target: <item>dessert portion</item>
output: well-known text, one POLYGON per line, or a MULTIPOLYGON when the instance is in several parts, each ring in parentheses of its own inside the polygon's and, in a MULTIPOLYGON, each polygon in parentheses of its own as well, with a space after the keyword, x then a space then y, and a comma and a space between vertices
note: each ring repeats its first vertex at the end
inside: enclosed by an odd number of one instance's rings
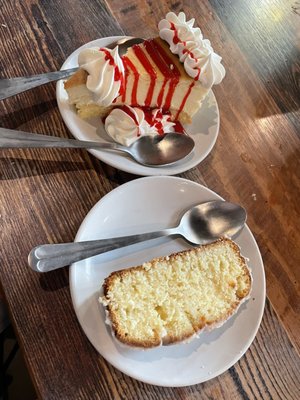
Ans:
POLYGON ((178 120, 184 123, 190 123, 193 116, 199 108, 203 99, 208 92, 208 88, 196 84, 196 80, 188 75, 183 65, 177 56, 172 53, 167 43, 159 37, 147 40, 143 43, 129 48, 126 55, 122 57, 125 68, 125 90, 123 94, 116 99, 115 104, 126 104, 150 108, 158 108, 170 112, 173 120, 178 120))
POLYGON ((169 44, 171 53, 178 55, 180 62, 184 64, 184 68, 187 74, 196 81, 196 85, 198 84, 205 88, 210 88, 215 84, 219 84, 225 76, 225 69, 221 62, 222 58, 215 53, 208 39, 204 39, 201 31, 199 27, 193 28, 195 20, 186 21, 186 15, 181 11, 177 17, 174 13, 168 13, 165 19, 160 22, 158 26, 160 32, 159 36, 169 44))
POLYGON ((91 48, 85 49, 78 55, 78 62, 80 69, 65 82, 64 86, 68 94, 70 104, 75 105, 78 114, 81 118, 86 119, 97 116, 101 117, 107 115, 112 108, 112 104, 119 95, 124 92, 124 68, 123 63, 118 53, 118 47, 114 49, 98 48, 91 48))
POLYGON ((162 134, 165 132, 175 132, 182 133, 183 129, 180 124, 172 122, 170 114, 163 114, 160 109, 154 109, 142 110, 141 108, 128 106, 125 105, 119 108, 114 108, 109 114, 105 120, 105 128, 108 134, 117 142, 126 146, 130 145, 138 138, 143 135, 149 135, 154 136, 158 134, 162 134))
MULTIPOLYGON (((141 109, 144 113, 157 108, 171 120, 183 123, 191 123, 193 117, 199 109, 206 95, 213 85, 221 82, 225 75, 225 70, 221 62, 221 57, 214 52, 209 40, 203 38, 201 31, 198 27, 193 27, 194 19, 187 21, 184 13, 180 12, 178 16, 171 12, 158 24, 159 36, 145 41, 141 44, 130 47, 125 55, 119 56, 117 47, 113 50, 102 48, 93 48, 85 49, 79 54, 78 61, 80 69, 65 82, 65 88, 68 93, 70 104, 74 105, 80 117, 87 118, 96 116, 105 117, 116 107, 128 106, 141 109)), ((132 116, 130 111, 127 116, 132 116)))
POLYGON ((239 247, 232 241, 228 239, 221 239, 213 243, 173 254, 167 257, 157 258, 140 266, 113 272, 103 283, 104 295, 99 300, 106 307, 107 319, 117 340, 129 346, 140 348, 150 348, 185 341, 196 336, 203 330, 219 327, 235 313, 240 305, 249 297, 252 284, 252 277, 244 258, 240 254, 239 247))

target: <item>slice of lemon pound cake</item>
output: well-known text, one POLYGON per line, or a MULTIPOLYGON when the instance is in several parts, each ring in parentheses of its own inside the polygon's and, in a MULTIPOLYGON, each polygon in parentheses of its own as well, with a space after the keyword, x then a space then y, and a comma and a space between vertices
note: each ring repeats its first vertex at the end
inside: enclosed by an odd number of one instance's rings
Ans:
POLYGON ((121 342, 127 345, 140 348, 148 348, 175 343, 186 340, 206 329, 211 329, 221 326, 227 319, 233 315, 243 301, 249 297, 252 281, 251 274, 244 259, 240 253, 239 247, 232 241, 228 239, 221 239, 213 243, 152 260, 139 266, 114 272, 103 283, 104 295, 99 301, 106 307, 108 319, 113 331, 114 336, 121 342))

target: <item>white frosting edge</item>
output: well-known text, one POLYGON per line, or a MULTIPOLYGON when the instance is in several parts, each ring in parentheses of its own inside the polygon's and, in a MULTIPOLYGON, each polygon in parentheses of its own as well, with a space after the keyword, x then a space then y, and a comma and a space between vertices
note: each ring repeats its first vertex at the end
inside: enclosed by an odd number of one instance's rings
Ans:
POLYGON ((201 84, 206 88, 210 88, 215 84, 219 84, 223 79, 225 75, 225 69, 221 62, 222 58, 217 54, 214 51, 209 40, 204 38, 199 27, 193 27, 195 19, 187 21, 185 13, 181 11, 177 16, 174 12, 169 12, 164 19, 160 21, 158 25, 159 31, 159 36, 169 44, 171 52, 177 55, 183 64, 187 74, 195 80, 196 84, 201 84))

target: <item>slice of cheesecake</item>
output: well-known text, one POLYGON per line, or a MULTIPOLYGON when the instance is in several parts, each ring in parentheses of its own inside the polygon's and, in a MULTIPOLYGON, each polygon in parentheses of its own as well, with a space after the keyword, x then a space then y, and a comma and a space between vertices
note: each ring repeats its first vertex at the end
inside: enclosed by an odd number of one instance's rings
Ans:
POLYGON ((195 80, 188 76, 183 66, 178 57, 170 52, 168 44, 158 37, 158 38, 147 40, 143 43, 129 48, 127 54, 123 57, 123 61, 125 68, 125 93, 117 98, 115 104, 125 104, 135 106, 154 108, 159 108, 165 111, 170 111, 174 120, 190 123, 193 116, 201 106, 201 102, 207 94, 208 90, 199 85, 195 85, 195 80))
POLYGON ((88 74, 84 69, 80 69, 66 81, 64 83, 64 87, 68 94, 69 104, 74 105, 78 114, 81 118, 86 119, 91 118, 97 116, 103 117, 107 115, 111 108, 104 107, 96 103, 93 97, 93 93, 88 89, 86 85, 88 74))
POLYGON ((116 98, 111 106, 105 107, 95 101, 93 93, 87 89, 86 85, 88 74, 83 68, 77 72, 65 82, 65 88, 68 93, 70 104, 74 104, 80 117, 87 118, 98 116, 102 117, 108 114, 112 107, 123 105, 127 105, 135 107, 158 108, 164 111, 170 111, 172 119, 181 121, 183 123, 190 123, 194 115, 199 109, 209 89, 197 84, 195 79, 191 78, 186 72, 177 55, 172 54, 167 43, 159 37, 153 39, 147 40, 141 44, 130 47, 125 55, 121 57, 125 71, 124 76, 124 86, 121 94, 116 98))

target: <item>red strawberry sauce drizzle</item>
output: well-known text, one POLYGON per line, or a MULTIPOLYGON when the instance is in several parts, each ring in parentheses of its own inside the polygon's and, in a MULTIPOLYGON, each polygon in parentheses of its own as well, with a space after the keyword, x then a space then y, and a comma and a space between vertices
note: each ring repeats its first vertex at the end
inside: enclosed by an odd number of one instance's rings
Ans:
POLYGON ((120 81, 120 84, 119 95, 123 95, 124 92, 125 94, 125 81, 124 76, 119 69, 119 68, 115 63, 113 58, 109 51, 105 48, 100 48, 99 51, 101 51, 105 53, 105 60, 109 61, 109 65, 110 65, 114 66, 114 80, 116 81, 120 81))
MULTIPOLYGON (((159 55, 158 62, 154 60, 159 69, 163 74, 163 65, 166 65, 168 73, 165 75, 165 80, 170 82, 169 85, 169 89, 166 96, 164 105, 161 107, 165 110, 169 110, 171 103, 175 90, 180 78, 180 71, 169 56, 161 46, 158 41, 154 40, 150 40, 153 50, 151 54, 149 53, 150 57, 154 53, 159 55), (171 70, 171 64, 174 67, 171 70)), ((162 88, 163 90, 165 85, 164 84, 162 88)), ((162 95, 163 98, 163 92, 162 95)))
POLYGON ((155 113, 153 113, 153 109, 144 107, 140 109, 142 109, 145 115, 145 119, 150 126, 154 126, 159 134, 164 134, 162 119, 166 114, 170 117, 166 121, 171 121, 176 125, 174 125, 175 132, 181 133, 185 133, 185 131, 181 123, 177 120, 172 121, 171 118, 171 115, 169 111, 164 111, 160 109, 155 113))
MULTIPOLYGON (((162 119, 165 115, 169 115, 168 121, 171 121, 171 115, 169 111, 164 111, 160 109, 156 111, 158 112, 153 113, 153 109, 152 109, 148 107, 137 107, 140 108, 144 113, 144 117, 146 121, 150 126, 154 126, 156 129, 158 134, 163 134, 164 132, 163 128, 162 119)), ((120 108, 130 116, 134 121, 137 126, 138 126, 138 122, 135 117, 133 113, 131 111, 127 106, 121 106, 120 108)), ((172 121, 175 125, 174 127, 176 132, 181 133, 185 133, 185 131, 181 123, 177 120, 176 121, 172 121)))
POLYGON ((164 81, 161 89, 157 99, 157 106, 160 107, 162 106, 162 103, 164 92, 165 87, 168 81, 168 80, 172 79, 172 74, 170 74, 170 70, 169 68, 164 62, 160 55, 157 51, 153 45, 154 40, 146 40, 144 43, 145 48, 147 52, 158 67, 164 77, 164 81))
POLYGON ((157 77, 156 72, 153 68, 147 57, 144 53, 140 46, 136 45, 132 47, 134 51, 135 54, 145 69, 148 73, 150 77, 150 83, 147 95, 145 101, 145 105, 146 107, 150 107, 153 94, 155 85, 155 82, 157 77))
MULTIPOLYGON (((179 37, 174 23, 170 22, 170 29, 174 31, 174 35, 173 42, 175 44, 182 43, 185 47, 186 45, 186 41, 181 41, 179 37)), ((197 59, 194 55, 193 52, 187 49, 183 49, 183 54, 188 53, 189 56, 196 61, 197 61, 197 59)), ((200 68, 196 68, 198 69, 198 72, 194 80, 198 80, 200 75, 200 68)))
MULTIPOLYGON (((168 121, 172 121, 175 125, 174 126, 174 131, 181 134, 185 134, 186 133, 181 123, 177 120, 171 120, 171 115, 169 111, 164 111, 160 109, 155 113, 153 113, 153 109, 148 107, 137 107, 144 112, 144 117, 146 121, 150 126, 154 126, 156 129, 158 134, 164 134, 163 128, 162 119, 164 115, 169 115, 168 121)), ((137 136, 140 136, 139 124, 137 119, 135 115, 127 105, 123 105, 115 107, 123 111, 129 115, 133 120, 135 124, 138 128, 138 132, 137 136)), ((102 119, 104 125, 106 117, 102 119)))
MULTIPOLYGON (((127 75, 130 68, 133 73, 134 77, 134 81, 133 86, 131 97, 131 105, 133 106, 137 105, 137 90, 139 78, 139 74, 136 68, 129 58, 125 56, 123 56, 122 59, 125 70, 125 78, 127 83, 127 75)), ((125 101, 125 93, 123 97, 122 96, 122 101, 125 101)))
MULTIPOLYGON (((157 98, 157 107, 162 108, 164 112, 169 110, 175 90, 180 78, 180 71, 158 41, 154 39, 144 41, 143 46, 164 77, 164 81, 157 98), (169 82, 169 87, 163 104, 164 93, 168 82, 169 82)), ((140 45, 132 46, 136 56, 150 76, 150 83, 144 104, 146 109, 150 107, 154 91, 157 75, 155 70, 140 45)), ((123 78, 121 82, 120 93, 122 96, 122 102, 125 102, 127 80, 129 71, 130 69, 132 71, 134 78, 130 105, 134 106, 138 106, 137 97, 137 92, 139 80, 139 72, 129 58, 122 55, 122 59, 125 71, 125 79, 122 75, 123 78)), ((188 98, 195 83, 195 81, 199 79, 200 71, 199 67, 198 73, 194 80, 189 87, 186 94, 183 99, 174 120, 178 120, 180 114, 183 109, 188 98)), ((175 44, 182 42, 185 46, 185 42, 180 41, 177 31, 174 24, 171 23, 171 29, 174 30, 174 36, 173 40, 175 44)), ((112 56, 106 49, 99 49, 105 51, 106 57, 109 61, 111 65, 114 63, 112 56)), ((115 66, 115 80, 121 75, 117 66, 115 66)), ((184 52, 188 52, 191 57, 196 59, 191 51, 185 48, 184 52)), ((157 126, 158 130, 162 130, 162 127, 157 126)), ((179 125, 177 129, 181 129, 179 125)))
MULTIPOLYGON (((181 75, 179 69, 173 62, 172 58, 167 54, 165 50, 160 44, 158 40, 151 39, 144 42, 144 48, 156 65, 164 77, 164 81, 161 89, 158 95, 157 102, 157 107, 161 108, 165 111, 169 111, 173 96, 181 75), (166 86, 169 81, 168 91, 166 94, 164 104, 162 104, 166 86), (171 65, 173 69, 170 68, 171 65)), ((145 107, 150 107, 155 85, 156 73, 141 47, 137 45, 133 47, 135 54, 150 76, 150 84, 145 102, 145 107)), ((177 120, 184 107, 194 85, 193 81, 187 91, 187 92, 182 101, 179 108, 175 119, 177 120)), ((137 91, 137 76, 134 83, 135 89, 137 91)), ((196 78, 197 80, 200 73, 200 68, 196 78)), ((132 105, 136 105, 138 103, 134 101, 132 105)))
POLYGON ((123 106, 119 108, 121 109, 129 115, 133 120, 138 129, 137 137, 138 136, 140 136, 140 130, 138 121, 135 114, 131 110, 128 106, 124 105, 123 106))
POLYGON ((171 27, 170 25, 171 30, 175 31, 174 32, 174 36, 173 41, 174 44, 178 44, 179 42, 184 43, 185 46, 186 42, 182 42, 179 37, 178 34, 177 29, 176 31, 175 24, 171 22, 170 23, 171 27))
POLYGON ((158 133, 159 134, 164 134, 162 121, 163 115, 163 114, 161 110, 157 111, 157 112, 155 115, 153 114, 151 109, 144 109, 145 119, 150 126, 154 126, 158 133))

